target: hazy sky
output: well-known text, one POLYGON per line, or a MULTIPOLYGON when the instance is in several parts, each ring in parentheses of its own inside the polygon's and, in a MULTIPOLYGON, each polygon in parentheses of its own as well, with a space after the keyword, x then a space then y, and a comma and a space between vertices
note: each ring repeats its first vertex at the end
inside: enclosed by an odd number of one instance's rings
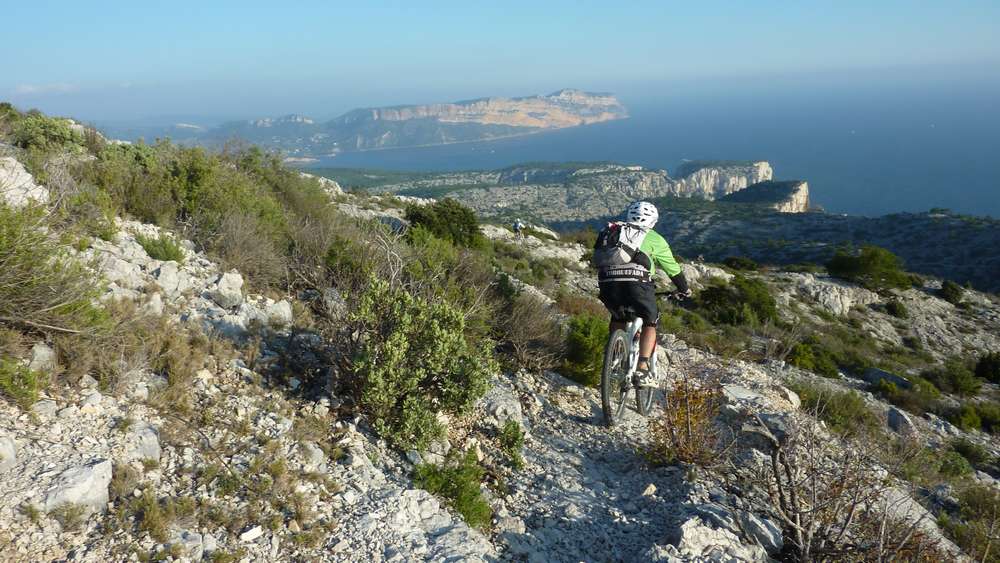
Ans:
POLYGON ((635 98, 672 82, 696 91, 700 83, 723 89, 799 76, 855 75, 874 80, 892 75, 920 81, 925 68, 945 69, 958 80, 1000 68, 1000 2, 893 0, 678 2, 655 1, 543 1, 269 2, 247 1, 29 1, 7 3, 3 8, 5 55, 0 66, 0 100, 86 119, 129 119, 159 115, 252 116, 298 112, 326 118, 358 106, 454 100, 489 95, 527 95, 569 87, 615 91, 635 98))

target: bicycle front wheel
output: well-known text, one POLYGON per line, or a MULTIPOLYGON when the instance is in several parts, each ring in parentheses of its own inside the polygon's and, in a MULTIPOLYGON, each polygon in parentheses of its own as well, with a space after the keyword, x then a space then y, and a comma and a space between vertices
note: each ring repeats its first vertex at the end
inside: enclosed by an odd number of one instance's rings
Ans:
POLYGON ((629 378, 629 371, 628 345, 625 332, 617 329, 610 337, 605 350, 605 360, 602 373, 601 382, 602 405, 605 422, 608 426, 614 426, 622 415, 631 385, 629 378))

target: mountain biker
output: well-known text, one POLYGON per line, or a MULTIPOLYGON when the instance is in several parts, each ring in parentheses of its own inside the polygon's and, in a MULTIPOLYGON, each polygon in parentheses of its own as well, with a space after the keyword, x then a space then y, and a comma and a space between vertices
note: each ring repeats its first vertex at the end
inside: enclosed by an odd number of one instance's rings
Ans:
POLYGON ((515 220, 512 226, 515 234, 515 238, 523 238, 523 232, 522 232, 525 227, 524 223, 519 218, 515 220))
POLYGON ((650 374, 649 359, 655 349, 656 339, 656 328, 659 318, 653 279, 658 267, 664 271, 676 287, 675 298, 682 299, 692 295, 680 266, 675 259, 665 239, 653 229, 658 219, 658 209, 652 204, 645 201, 632 202, 625 210, 622 222, 611 222, 599 235, 595 248, 595 264, 598 268, 598 277, 601 300, 611 313, 610 332, 624 328, 626 323, 625 308, 630 307, 643 321, 637 370, 639 385, 655 385, 654 374, 650 374), (599 248, 610 248, 609 243, 625 249, 633 257, 625 263, 612 264, 599 253, 599 248), (628 250, 632 247, 636 248, 634 254, 628 250))

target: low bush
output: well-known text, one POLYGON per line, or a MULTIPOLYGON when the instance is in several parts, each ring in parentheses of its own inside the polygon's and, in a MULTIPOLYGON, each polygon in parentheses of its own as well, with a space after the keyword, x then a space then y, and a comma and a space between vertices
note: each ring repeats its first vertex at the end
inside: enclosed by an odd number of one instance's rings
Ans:
POLYGON ((978 360, 975 367, 975 376, 981 379, 994 383, 1000 384, 1000 352, 990 352, 981 356, 978 360))
POLYGON ((1000 402, 993 401, 975 403, 975 408, 981 422, 982 429, 993 434, 1000 434, 1000 402))
POLYGON ((163 234, 154 237, 138 234, 135 239, 151 258, 155 260, 166 261, 173 261, 179 263, 183 263, 185 256, 184 252, 180 245, 173 237, 163 234))
POLYGON ((384 280, 372 279, 349 319, 362 340, 353 360, 353 370, 358 378, 360 402, 371 418, 374 426, 387 440, 399 447, 425 449, 432 440, 441 437, 444 431, 436 417, 438 410, 453 414, 464 413, 487 389, 489 376, 498 369, 492 355, 492 344, 487 341, 471 343, 467 340, 465 319, 449 302, 430 302, 418 299, 401 289, 391 287, 384 280))
POLYGON ((974 405, 966 404, 951 412, 948 418, 954 425, 966 431, 973 430, 977 430, 981 429, 982 423, 981 419, 974 405))
POLYGON ((814 339, 807 339, 807 341, 794 345, 787 357, 788 363, 805 370, 812 371, 827 378, 840 378, 837 360, 814 339))
POLYGON ((890 299, 885 306, 886 312, 893 317, 901 319, 907 319, 909 316, 908 312, 904 304, 897 299, 890 299))
POLYGON ((991 461, 992 457, 988 450, 984 447, 980 445, 963 438, 959 438, 952 441, 948 447, 952 450, 963 456, 968 462, 974 466, 981 466, 991 461))
POLYGON ((955 451, 948 451, 943 456, 939 470, 942 475, 949 477, 961 477, 973 473, 973 468, 968 460, 961 454, 955 451))
POLYGON ((962 396, 968 396, 976 394, 982 386, 982 381, 976 377, 965 361, 958 359, 950 359, 941 366, 923 371, 920 376, 929 381, 940 390, 947 393, 952 393, 962 396))
POLYGON ((443 498, 456 511, 460 514, 469 526, 481 529, 488 527, 492 517, 492 510, 482 495, 481 485, 485 472, 478 464, 475 453, 471 448, 468 452, 452 454, 443 466, 428 464, 419 465, 415 468, 414 481, 415 485, 443 498))
POLYGON ((39 114, 30 114, 17 121, 13 129, 13 144, 18 147, 29 150, 37 150, 45 152, 50 152, 64 149, 68 147, 83 145, 83 137, 71 129, 67 120, 49 117, 39 114))
POLYGON ((757 271, 760 267, 758 263, 750 258, 739 256, 727 257, 723 262, 723 264, 735 270, 752 271, 757 271))
POLYGON ((477 218, 472 210, 449 198, 445 198, 429 205, 411 205, 406 208, 406 218, 413 226, 421 226, 440 238, 446 239, 456 245, 468 247, 482 245, 483 238, 479 230, 477 218))
POLYGON ((912 413, 921 414, 934 409, 937 402, 940 397, 940 393, 936 387, 929 382, 919 377, 913 376, 908 378, 914 386, 909 389, 903 389, 891 382, 883 380, 879 382, 874 391, 885 400, 912 413))
POLYGON ((942 284, 942 286, 938 293, 939 296, 946 301, 954 305, 961 303, 964 295, 964 289, 958 284, 950 280, 945 280, 942 284))
POLYGON ((514 468, 518 470, 522 469, 524 465, 524 460, 521 453, 524 443, 524 432, 520 424, 516 421, 510 418, 503 426, 499 434, 499 438, 501 449, 507 456, 514 468))
POLYGON ((718 382, 696 382, 684 377, 667 394, 663 415, 650 421, 650 445, 646 454, 649 460, 657 464, 691 463, 703 466, 710 466, 717 462, 729 444, 723 429, 714 422, 723 404, 722 388, 718 382))
POLYGON ((696 304, 700 312, 713 322, 737 326, 745 325, 753 327, 777 318, 776 304, 765 283, 759 280, 738 275, 729 283, 715 283, 705 288, 697 297, 696 304))
POLYGON ((103 310, 94 305, 101 292, 92 272, 69 256, 66 250, 50 237, 45 230, 47 217, 39 210, 27 208, 15 210, 0 204, 0 325, 11 325, 27 329, 70 333, 99 330, 106 325, 108 319, 103 310))
POLYGON ((566 340, 566 359, 563 366, 565 374, 572 379, 584 385, 595 387, 600 384, 600 376, 603 368, 604 352, 609 336, 608 318, 591 314, 585 313, 571 317, 569 324, 566 340))
POLYGON ((800 397, 803 408, 813 413, 819 418, 828 424, 833 430, 843 434, 867 434, 881 426, 880 420, 868 407, 860 394, 852 390, 832 390, 823 386, 798 383, 790 386, 800 397))
POLYGON ((861 284, 865 287, 874 291, 882 291, 893 288, 905 289, 911 287, 911 281, 902 267, 902 261, 895 255, 886 249, 871 245, 865 245, 858 253, 850 253, 840 249, 827 264, 827 270, 831 275, 861 284))
POLYGON ((39 392, 45 387, 45 379, 44 375, 31 370, 16 360, 0 357, 0 396, 26 410, 39 399, 39 392))
POLYGON ((516 367, 539 371, 556 367, 564 357, 565 340, 558 320, 548 304, 534 294, 522 292, 512 299, 508 306, 501 309, 498 316, 500 346, 512 359, 516 367))
POLYGON ((944 517, 939 521, 942 527, 973 560, 988 563, 1000 563, 1000 550, 996 550, 997 532, 1000 527, 1000 492, 988 485, 975 484, 964 488, 958 493, 959 510, 956 518, 944 517))

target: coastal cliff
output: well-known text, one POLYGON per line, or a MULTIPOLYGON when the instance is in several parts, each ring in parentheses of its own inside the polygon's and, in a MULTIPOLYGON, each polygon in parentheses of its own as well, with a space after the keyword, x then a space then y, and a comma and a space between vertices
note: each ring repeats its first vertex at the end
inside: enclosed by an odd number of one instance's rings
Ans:
POLYGON ((355 109, 329 121, 321 122, 299 115, 227 123, 202 134, 193 142, 207 145, 220 144, 235 137, 285 152, 290 158, 298 160, 338 154, 343 152, 470 142, 516 136, 626 118, 628 113, 624 105, 612 94, 583 92, 579 90, 565 89, 548 95, 512 98, 492 97, 458 102, 355 109))

